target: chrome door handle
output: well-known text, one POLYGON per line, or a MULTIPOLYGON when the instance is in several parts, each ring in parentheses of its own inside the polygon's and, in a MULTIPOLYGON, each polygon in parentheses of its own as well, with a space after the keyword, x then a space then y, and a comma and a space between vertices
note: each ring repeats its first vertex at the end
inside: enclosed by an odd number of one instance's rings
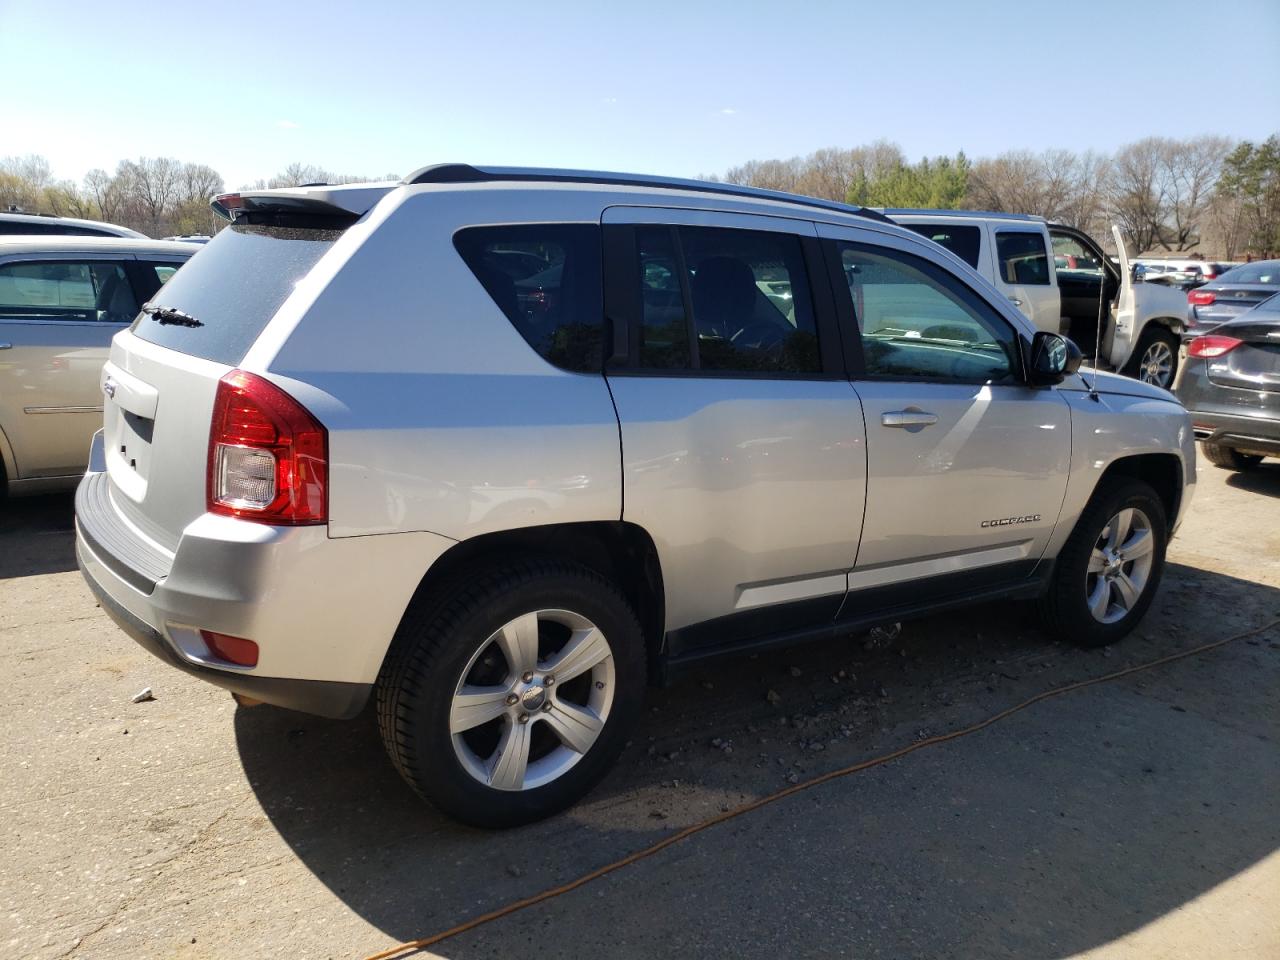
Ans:
POLYGON ((1011 295, 1007 298, 1016 306, 1021 306, 1023 302, 1021 299, 1011 295))
POLYGON ((898 428, 923 427, 934 424, 938 421, 938 415, 914 409, 907 409, 899 411, 886 412, 882 414, 881 421, 883 426, 898 428))

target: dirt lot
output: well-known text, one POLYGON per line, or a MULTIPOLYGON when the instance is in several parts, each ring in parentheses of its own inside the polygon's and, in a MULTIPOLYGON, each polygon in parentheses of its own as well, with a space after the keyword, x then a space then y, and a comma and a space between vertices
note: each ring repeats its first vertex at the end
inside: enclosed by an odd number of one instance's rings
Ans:
MULTIPOLYGON (((1022 608, 1005 604, 908 625, 898 643, 867 650, 861 637, 733 663, 649 696, 650 712, 616 772, 581 806, 544 824, 501 834, 461 829, 420 806, 387 765, 370 717, 341 725, 271 708, 237 709, 228 695, 158 664, 110 625, 74 570, 69 497, 11 502, 0 517, 0 650, 4 655, 0 774, 0 953, 7 957, 359 958, 574 878, 701 819, 788 785, 986 717, 1035 693, 1258 627, 1280 619, 1280 464, 1243 477, 1207 467, 1154 608, 1137 634, 1112 651, 1082 652, 1049 642, 1022 608), (157 699, 133 705, 131 695, 149 685, 157 699)), ((443 957, 598 956, 1135 957, 1280 957, 1280 625, 1208 653, 1044 701, 978 733, 821 786, 721 825, 568 894, 435 947, 443 957)))

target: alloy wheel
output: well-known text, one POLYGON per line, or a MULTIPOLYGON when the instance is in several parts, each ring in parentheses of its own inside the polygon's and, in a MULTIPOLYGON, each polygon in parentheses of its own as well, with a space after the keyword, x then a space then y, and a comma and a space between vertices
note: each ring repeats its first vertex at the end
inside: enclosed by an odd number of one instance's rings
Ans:
POLYGON ((1139 379, 1144 382, 1163 387, 1168 387, 1172 378, 1174 359, 1172 350, 1168 344, 1162 340, 1156 340, 1151 343, 1143 354, 1139 367, 1139 379))
POLYGON ((1097 621, 1108 624, 1121 620, 1135 607, 1148 585, 1153 564, 1155 541, 1150 520, 1141 509, 1131 507, 1120 510, 1105 525, 1091 553, 1086 575, 1085 594, 1090 612, 1097 621))
POLYGON ((471 777, 492 789, 521 792, 541 787, 559 778, 586 755, 602 734, 613 704, 615 680, 613 653, 606 637, 589 619, 571 611, 553 609, 528 612, 500 627, 480 646, 462 671, 450 708, 450 733, 456 757, 471 777))

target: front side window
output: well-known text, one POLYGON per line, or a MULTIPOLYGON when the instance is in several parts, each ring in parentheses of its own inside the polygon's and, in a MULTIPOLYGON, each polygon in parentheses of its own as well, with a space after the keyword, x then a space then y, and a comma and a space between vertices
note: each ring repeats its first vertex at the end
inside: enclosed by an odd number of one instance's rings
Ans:
POLYGON ((469 228, 455 234, 455 246, 482 286, 527 342, 549 362, 575 372, 600 372, 602 368, 603 317, 599 227, 585 224, 536 224, 469 228))
POLYGON ((838 249, 862 341, 866 377, 885 379, 920 379, 974 383, 1012 381, 1017 370, 1016 332, 976 296, 935 265, 919 257, 886 248, 840 242, 838 249))
POLYGON ((1007 284, 1034 285, 1050 285, 1049 262, 1043 236, 1040 232, 1018 231, 996 231, 996 250, 1000 278, 1007 284))
POLYGON ((0 317, 11 319, 130 322, 138 312, 138 306, 124 269, 119 263, 99 262, 44 261, 0 265, 0 317))
POLYGON ((799 238, 790 234, 721 228, 648 226, 637 230, 638 271, 642 303, 640 366, 652 369, 680 368, 722 372, 800 374, 821 372, 815 317, 799 238))

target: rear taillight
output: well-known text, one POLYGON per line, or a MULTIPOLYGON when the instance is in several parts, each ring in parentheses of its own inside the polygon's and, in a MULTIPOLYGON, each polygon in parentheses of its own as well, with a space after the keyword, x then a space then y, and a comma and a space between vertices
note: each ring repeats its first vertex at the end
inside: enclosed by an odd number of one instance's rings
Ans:
POLYGON ((1189 357, 1204 358, 1215 358, 1223 355, 1240 345, 1243 341, 1229 336, 1209 334, 1201 337, 1197 337, 1190 341, 1187 351, 1189 357))
POLYGON ((284 525, 322 524, 327 522, 327 432, 304 407, 273 384, 260 377, 236 370, 220 379, 215 399, 208 452, 207 509, 212 513, 284 525))
POLYGON ((1216 294, 1208 291, 1193 290, 1188 293, 1187 300, 1189 305, 1196 306, 1206 306, 1215 302, 1216 298, 1216 294))

